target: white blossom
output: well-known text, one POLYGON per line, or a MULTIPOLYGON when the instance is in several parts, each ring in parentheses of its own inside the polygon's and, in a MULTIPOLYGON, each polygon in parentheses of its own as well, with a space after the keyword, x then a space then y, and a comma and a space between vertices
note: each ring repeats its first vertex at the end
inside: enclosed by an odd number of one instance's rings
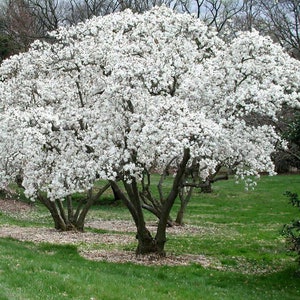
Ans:
POLYGON ((177 14, 162 6, 142 14, 135 14, 128 10, 103 17, 97 17, 73 27, 61 29, 51 34, 55 43, 36 41, 28 52, 14 56, 3 62, 0 68, 0 145, 1 149, 0 166, 0 184, 4 185, 21 171, 24 177, 23 184, 29 197, 34 197, 38 191, 46 191, 50 199, 60 199, 70 194, 90 188, 98 178, 113 180, 120 176, 129 181, 133 178, 140 179, 144 170, 161 171, 169 164, 176 169, 185 149, 190 149, 192 163, 195 159, 199 165, 199 173, 204 179, 220 164, 237 167, 237 175, 241 177, 257 175, 262 171, 273 172, 273 164, 270 157, 280 139, 272 126, 250 122, 249 117, 275 118, 283 103, 299 107, 300 65, 269 39, 261 36, 256 32, 239 34, 238 38, 226 44, 197 19, 185 14, 177 14))

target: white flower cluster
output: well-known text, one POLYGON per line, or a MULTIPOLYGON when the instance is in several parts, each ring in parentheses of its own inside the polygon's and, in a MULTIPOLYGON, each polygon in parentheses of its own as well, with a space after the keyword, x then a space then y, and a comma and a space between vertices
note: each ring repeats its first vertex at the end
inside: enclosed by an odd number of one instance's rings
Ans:
POLYGON ((71 28, 63 28, 52 34, 55 43, 36 41, 28 52, 14 56, 2 63, 0 70, 0 184, 4 185, 20 171, 24 178, 23 184, 28 196, 35 197, 37 191, 45 191, 51 199, 60 199, 70 194, 90 188, 97 178, 114 180, 118 177, 129 181, 133 178, 139 179, 143 171, 162 170, 170 163, 175 169, 182 156, 184 149, 190 149, 191 160, 199 162, 199 173, 204 179, 220 164, 235 165, 239 176, 256 175, 262 171, 272 172, 273 166, 270 157, 279 138, 271 126, 251 123, 248 117, 275 118, 283 103, 299 107, 300 64, 283 53, 281 48, 256 32, 242 33, 231 44, 226 44, 197 19, 185 14, 177 14, 162 6, 142 14, 135 14, 130 11, 94 18, 71 28))

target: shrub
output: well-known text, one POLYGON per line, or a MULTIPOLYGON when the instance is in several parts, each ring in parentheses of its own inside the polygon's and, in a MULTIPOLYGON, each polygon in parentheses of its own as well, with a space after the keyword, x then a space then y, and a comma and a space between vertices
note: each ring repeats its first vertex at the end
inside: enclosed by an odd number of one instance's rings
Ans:
MULTIPOLYGON (((288 249, 297 253, 297 261, 300 267, 300 220, 294 220, 288 224, 285 224, 283 227, 282 233, 286 238, 288 249)), ((300 209, 300 201, 299 197, 297 193, 293 193, 289 191, 288 190, 285 194, 289 199, 290 200, 290 204, 300 209)))

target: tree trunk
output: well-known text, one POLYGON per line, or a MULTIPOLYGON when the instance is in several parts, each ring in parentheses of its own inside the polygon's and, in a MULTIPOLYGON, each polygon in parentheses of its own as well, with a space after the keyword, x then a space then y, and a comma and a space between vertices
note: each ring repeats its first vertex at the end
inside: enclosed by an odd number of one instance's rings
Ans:
POLYGON ((114 197, 114 202, 120 200, 121 200, 121 199, 118 194, 113 185, 111 185, 111 187, 114 197))
POLYGON ((189 202, 192 195, 193 189, 193 187, 189 187, 188 193, 185 196, 183 192, 182 191, 182 195, 180 197, 180 207, 177 213, 177 218, 176 216, 175 224, 178 225, 182 226, 183 224, 183 219, 186 208, 189 202))
POLYGON ((201 192, 204 193, 212 193, 212 183, 210 179, 208 178, 203 185, 202 187, 201 185, 201 192))
POLYGON ((67 225, 61 216, 58 209, 57 210, 56 204, 52 201, 51 201, 45 196, 41 194, 43 193, 39 193, 38 196, 38 200, 43 204, 46 206, 50 213, 54 222, 54 225, 55 229, 65 231, 67 230, 67 225))
POLYGON ((137 185, 134 179, 130 185, 123 180, 123 184, 126 190, 128 199, 125 194, 119 187, 117 183, 112 181, 111 184, 118 198, 122 200, 129 210, 132 216, 136 226, 137 230, 136 237, 138 241, 138 245, 136 249, 136 255, 151 253, 156 252, 157 250, 155 241, 148 229, 147 230, 142 209, 142 202, 140 201, 139 194, 137 190, 137 185))
POLYGON ((166 200, 163 205, 162 210, 161 216, 159 222, 156 235, 155 238, 157 246, 157 253, 162 256, 165 256, 164 245, 165 247, 166 237, 166 230, 168 217, 176 199, 178 195, 181 182, 182 182, 182 178, 184 175, 185 169, 188 162, 190 158, 190 150, 185 148, 183 157, 178 169, 178 170, 173 182, 172 188, 166 200))
MULTIPOLYGON (((140 193, 139 193, 141 201, 142 201, 142 208, 147 210, 153 214, 159 219, 160 219, 161 211, 164 200, 162 189, 162 184, 167 175, 168 170, 167 166, 163 174, 160 179, 158 186, 157 186, 159 194, 159 200, 155 197, 153 195, 151 191, 151 181, 150 177, 151 177, 150 173, 148 171, 144 171, 141 183, 142 189, 140 193)), ((170 216, 168 218, 168 226, 171 227, 175 224, 170 216)))
POLYGON ((138 228, 137 232, 138 245, 136 249, 136 255, 140 255, 144 254, 153 253, 157 252, 157 247, 156 242, 149 231, 145 226, 141 226, 141 228, 138 228))
MULTIPOLYGON (((87 193, 87 200, 86 204, 82 207, 80 214, 78 216, 75 221, 77 231, 78 230, 83 231, 84 227, 84 224, 86 216, 91 207, 94 203, 96 201, 96 197, 93 197, 92 190, 91 188, 87 193)), ((110 186, 109 183, 107 188, 110 186)))
MULTIPOLYGON (((159 219, 160 219, 161 212, 157 210, 157 209, 152 206, 145 204, 143 204, 142 207, 153 214, 154 215, 159 219)), ((173 227, 174 225, 174 223, 171 217, 169 215, 168 219, 167 224, 169 227, 173 227)))
POLYGON ((74 215, 74 211, 72 201, 72 197, 68 196, 66 199, 66 209, 61 200, 57 200, 53 201, 49 200, 46 195, 39 193, 38 198, 39 201, 46 206, 50 213, 54 222, 55 229, 63 231, 83 231, 86 216, 91 207, 94 203, 103 193, 106 189, 110 187, 110 183, 108 183, 95 195, 93 195, 92 190, 88 190, 86 204, 83 200, 78 206, 74 215))

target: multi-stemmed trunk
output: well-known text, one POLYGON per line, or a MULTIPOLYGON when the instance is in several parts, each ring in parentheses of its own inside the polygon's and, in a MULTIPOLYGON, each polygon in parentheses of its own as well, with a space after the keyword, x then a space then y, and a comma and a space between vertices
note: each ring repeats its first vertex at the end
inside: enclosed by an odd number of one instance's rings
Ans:
POLYGON ((108 183, 95 194, 92 193, 92 190, 88 190, 86 199, 81 199, 77 205, 76 210, 73 206, 73 201, 71 196, 67 196, 65 200, 65 206, 62 200, 57 200, 53 201, 49 199, 46 195, 40 192, 38 196, 38 200, 47 207, 52 217, 54 224, 55 229, 63 231, 68 231, 72 230, 77 231, 83 231, 86 217, 88 212, 97 199, 103 194, 105 190, 109 188, 110 184, 108 183))
POLYGON ((172 187, 162 206, 156 233, 154 237, 146 227, 140 194, 137 183, 135 178, 131 178, 131 182, 127 184, 126 179, 122 181, 126 191, 126 194, 121 190, 116 182, 111 182, 111 184, 120 199, 122 199, 129 210, 135 223, 137 230, 137 235, 138 245, 136 251, 137 256, 140 254, 155 253, 162 256, 166 255, 164 249, 166 241, 166 230, 168 223, 170 212, 178 195, 181 182, 187 164, 190 158, 190 150, 185 148, 183 157, 173 181, 172 187))

